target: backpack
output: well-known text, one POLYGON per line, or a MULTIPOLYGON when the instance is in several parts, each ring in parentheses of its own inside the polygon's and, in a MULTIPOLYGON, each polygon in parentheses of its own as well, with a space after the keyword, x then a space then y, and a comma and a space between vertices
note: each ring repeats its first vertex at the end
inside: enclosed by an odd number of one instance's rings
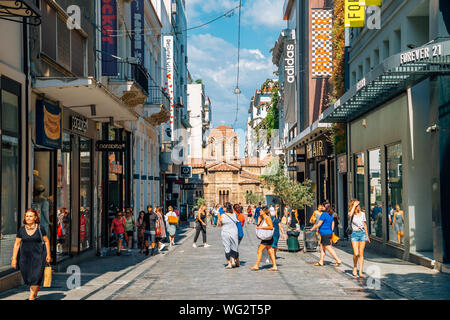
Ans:
POLYGON ((242 239, 244 236, 243 228, 241 223, 238 218, 238 222, 237 220, 236 224, 238 231, 238 237, 242 239))

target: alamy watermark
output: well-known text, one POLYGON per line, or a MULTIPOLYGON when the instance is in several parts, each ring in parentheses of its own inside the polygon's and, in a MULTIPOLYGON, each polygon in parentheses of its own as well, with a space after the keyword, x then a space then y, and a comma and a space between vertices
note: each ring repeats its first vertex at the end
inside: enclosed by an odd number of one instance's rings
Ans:
POLYGON ((71 274, 68 278, 66 282, 66 285, 69 290, 82 288, 81 287, 81 270, 79 266, 75 265, 71 265, 67 268, 66 272, 67 274, 71 274))

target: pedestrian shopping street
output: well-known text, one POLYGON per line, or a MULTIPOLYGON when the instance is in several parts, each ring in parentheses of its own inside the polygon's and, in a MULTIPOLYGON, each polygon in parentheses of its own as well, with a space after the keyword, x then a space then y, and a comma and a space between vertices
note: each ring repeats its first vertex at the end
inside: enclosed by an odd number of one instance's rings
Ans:
MULTIPOLYGON (((226 264, 219 228, 208 226, 207 232, 209 247, 203 248, 200 236, 197 249, 192 247, 195 230, 187 227, 178 229, 175 247, 163 250, 161 254, 152 257, 139 254, 136 248, 130 255, 115 256, 114 252, 105 257, 96 257, 79 264, 81 271, 81 288, 69 290, 67 284, 68 274, 63 272, 55 273, 52 288, 41 288, 38 300, 144 300, 148 299, 187 300, 313 300, 317 299, 324 300, 334 299, 345 300, 409 299, 450 299, 450 276, 439 272, 396 259, 377 256, 368 252, 365 271, 373 265, 379 266, 381 271, 381 290, 369 290, 365 281, 354 280, 351 275, 351 256, 346 252, 351 248, 338 245, 336 251, 345 264, 337 268, 332 266, 333 261, 327 255, 324 267, 314 267, 313 264, 318 261, 318 252, 279 252, 277 261, 279 272, 271 272, 267 270, 271 265, 262 261, 259 271, 255 272, 248 269, 256 261, 256 249, 259 243, 255 235, 255 225, 245 224, 245 235, 240 246, 241 267, 230 270, 225 269, 226 264)), ((21 286, 0 294, 0 300, 23 300, 29 295, 26 286, 21 286)))

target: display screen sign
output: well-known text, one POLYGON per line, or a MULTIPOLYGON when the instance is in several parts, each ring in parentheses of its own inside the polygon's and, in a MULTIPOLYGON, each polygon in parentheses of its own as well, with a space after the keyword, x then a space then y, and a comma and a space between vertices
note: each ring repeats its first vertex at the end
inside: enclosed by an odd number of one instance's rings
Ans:
POLYGON ((333 49, 332 36, 333 12, 331 9, 313 9, 312 12, 312 55, 312 78, 329 78, 332 74, 333 49))
POLYGON ((173 40, 173 36, 164 36, 163 44, 165 49, 166 59, 166 73, 168 90, 170 101, 170 132, 171 130, 170 137, 171 141, 175 141, 174 133, 174 74, 174 67, 173 40))
POLYGON ((117 66, 117 60, 112 55, 117 56, 117 9, 116 0, 101 0, 101 21, 102 35, 101 39, 102 47, 102 75, 107 76, 112 76, 117 75, 118 71, 117 66))
POLYGON ((187 179, 192 177, 192 167, 190 166, 181 166, 180 169, 180 178, 182 178, 187 179))

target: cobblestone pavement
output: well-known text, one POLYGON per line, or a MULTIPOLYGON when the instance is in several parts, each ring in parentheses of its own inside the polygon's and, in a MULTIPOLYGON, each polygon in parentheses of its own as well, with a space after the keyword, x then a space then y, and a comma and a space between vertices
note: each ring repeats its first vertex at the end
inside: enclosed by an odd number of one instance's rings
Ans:
MULTIPOLYGON (((153 257, 141 255, 135 249, 130 255, 97 257, 79 264, 81 271, 81 288, 69 290, 66 284, 69 275, 64 273, 54 273, 52 287, 42 289, 37 300, 142 300, 146 299, 229 300, 263 300, 267 299, 278 300, 292 299, 301 300, 328 299, 360 300, 375 299, 404 299, 415 298, 383 283, 380 290, 371 290, 367 288, 365 281, 358 281, 349 276, 350 269, 348 258, 341 249, 339 252, 345 263, 337 269, 329 263, 323 267, 314 267, 313 264, 318 261, 317 253, 298 253, 279 252, 277 261, 280 272, 273 272, 266 270, 272 266, 262 261, 259 272, 250 271, 248 267, 253 265, 256 259, 256 250, 259 243, 255 235, 254 225, 245 225, 245 236, 240 245, 241 267, 230 270, 225 269, 226 264, 219 228, 208 226, 208 243, 212 246, 204 249, 200 235, 197 248, 192 247, 194 230, 189 228, 181 228, 176 239, 177 245, 153 257)), ((24 285, 0 294, 0 299, 21 300, 28 298, 28 291, 24 285)))

